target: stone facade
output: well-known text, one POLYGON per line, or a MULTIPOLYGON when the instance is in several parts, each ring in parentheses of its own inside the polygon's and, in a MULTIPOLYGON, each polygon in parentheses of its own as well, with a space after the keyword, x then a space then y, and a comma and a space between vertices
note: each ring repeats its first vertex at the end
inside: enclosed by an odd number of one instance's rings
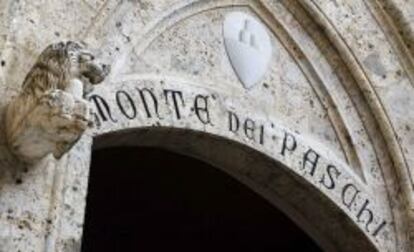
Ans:
MULTIPOLYGON (((107 0, 49 1, 3 0, 0 4, 0 88, 1 98, 0 149, 0 251, 80 251, 90 155, 94 149, 123 145, 158 146, 201 159, 225 171, 247 185, 286 213, 327 251, 412 251, 414 247, 414 38, 414 1, 392 0, 349 1, 345 0, 280 1, 238 0, 143 0, 125 1, 107 0), (48 45, 62 40, 85 41, 89 47, 99 49, 101 58, 112 65, 110 75, 86 97, 94 109, 95 127, 86 131, 71 150, 57 161, 50 155, 36 164, 26 165, 9 151, 6 139, 4 114, 7 106, 21 91, 21 84, 42 50, 48 45), (226 18, 233 13, 242 13, 264 27, 270 41, 271 50, 260 51, 247 57, 243 48, 232 56, 223 31, 226 18), (241 75, 255 67, 264 67, 265 71, 253 84, 241 75), (271 53, 269 62, 254 65, 243 60, 261 61, 263 51, 271 53)), ((249 45, 255 45, 254 36, 257 29, 245 24, 239 34, 249 32, 249 45)))

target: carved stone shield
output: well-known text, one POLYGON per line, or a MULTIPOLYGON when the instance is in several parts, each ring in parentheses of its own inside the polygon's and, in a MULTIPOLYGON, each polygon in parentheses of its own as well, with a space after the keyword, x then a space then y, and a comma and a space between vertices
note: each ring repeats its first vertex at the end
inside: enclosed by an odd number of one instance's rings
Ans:
POLYGON ((272 46, 265 26, 254 18, 245 13, 239 12, 231 12, 226 17, 223 26, 224 39, 226 50, 232 66, 235 72, 245 88, 249 89, 259 82, 262 79, 266 72, 272 55, 272 46))

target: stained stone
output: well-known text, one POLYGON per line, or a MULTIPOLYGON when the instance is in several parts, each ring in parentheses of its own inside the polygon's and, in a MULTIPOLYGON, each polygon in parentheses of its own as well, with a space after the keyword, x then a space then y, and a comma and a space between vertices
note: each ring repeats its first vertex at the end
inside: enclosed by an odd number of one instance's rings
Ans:
POLYGON ((0 47, 2 63, 0 67, 0 196, 0 251, 80 251, 91 153, 100 148, 120 146, 149 146, 163 148, 202 160, 222 170, 253 190, 287 215, 326 251, 412 251, 414 228, 414 131, 413 34, 414 24, 410 16, 414 3, 397 0, 369 1, 284 1, 234 0, 212 1, 201 0, 119 1, 56 1, 3 0, 0 4, 0 47), (45 47, 60 41, 77 41, 101 52, 98 56, 111 65, 111 71, 104 81, 83 97, 79 91, 79 82, 74 82, 69 96, 59 89, 52 90, 57 102, 68 101, 61 109, 70 111, 75 103, 84 104, 77 111, 93 124, 75 132, 69 127, 71 120, 55 121, 44 115, 51 110, 21 100, 22 84, 45 47), (15 134, 24 141, 23 152, 31 154, 25 158, 13 152, 6 122, 10 118, 22 123, 15 123, 16 128, 31 128, 33 118, 45 129, 54 132, 48 135, 36 130, 15 134), (59 155, 44 155, 43 149, 53 153, 48 143, 64 139, 68 144, 59 155), (26 117, 21 113, 5 116, 10 104, 16 104, 16 109, 33 110, 39 117, 26 117), (36 162, 26 162, 35 156, 36 162))

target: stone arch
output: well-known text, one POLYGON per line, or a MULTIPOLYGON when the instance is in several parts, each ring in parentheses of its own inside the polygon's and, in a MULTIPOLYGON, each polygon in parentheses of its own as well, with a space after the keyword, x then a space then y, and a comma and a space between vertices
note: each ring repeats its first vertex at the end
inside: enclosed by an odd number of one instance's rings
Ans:
MULTIPOLYGON (((401 121, 392 118, 393 110, 393 102, 381 94, 377 87, 383 86, 377 75, 367 62, 372 55, 381 55, 381 62, 393 61, 394 67, 400 65, 381 52, 388 50, 405 62, 405 56, 400 49, 393 49, 393 43, 385 44, 366 53, 352 42, 359 43, 348 38, 341 23, 335 23, 327 17, 327 13, 334 15, 344 15, 356 23, 368 22, 379 35, 366 40, 373 44, 382 43, 384 37, 391 37, 390 33, 379 32, 384 19, 379 18, 376 3, 356 4, 361 10, 359 14, 354 13, 356 7, 339 4, 333 13, 329 11, 330 6, 317 3, 293 2, 281 2, 271 3, 251 1, 211 2, 190 1, 176 6, 152 23, 151 28, 142 33, 137 31, 129 33, 137 36, 130 45, 119 43, 119 48, 125 47, 120 56, 119 66, 124 66, 125 55, 135 50, 139 56, 156 37, 182 20, 210 10, 228 7, 247 7, 263 21, 292 56, 305 74, 323 105, 327 108, 330 119, 348 164, 369 186, 373 192, 386 186, 387 195, 381 200, 387 206, 385 211, 392 216, 395 232, 399 233, 396 243, 404 247, 409 228, 401 219, 402 215, 410 216, 411 202, 409 195, 410 188, 409 156, 403 153, 402 146, 408 144, 407 139, 398 142, 396 135, 407 135, 405 129, 396 133, 397 128, 402 128, 401 121), (375 162, 376 176, 365 170, 375 162), (391 181, 396 177, 404 178, 404 183, 397 185, 391 181), (394 198, 399 198, 398 207, 393 207, 390 202, 394 198), (405 197, 397 193, 400 189, 406 192, 405 197), (295 25, 303 28, 295 31, 295 25), (311 34, 306 39, 304 33, 311 34), (362 142, 371 143, 358 145, 362 142), (318 47, 320 54, 316 53, 318 47), (321 32, 320 27, 325 27, 321 32), (366 14, 371 12, 372 16, 366 14)), ((112 81, 119 81, 143 77, 142 74, 122 69, 112 81)), ((409 92, 409 71, 407 71, 408 79, 404 76, 398 92, 409 92)), ((392 78, 385 81, 392 83, 392 78)))
MULTIPOLYGON (((141 6, 151 1, 85 1, 78 6, 67 8, 71 14, 61 12, 64 4, 56 2, 40 9, 34 2, 3 1, 7 15, 1 15, 4 25, 0 45, 6 63, 0 70, 0 77, 5 95, 2 105, 18 91, 23 75, 44 45, 64 38, 87 41, 93 46, 102 48, 104 55, 116 65, 111 80, 90 97, 97 109, 97 130, 91 134, 98 135, 138 128, 156 131, 160 128, 178 128, 221 137, 253 149, 283 164, 285 170, 291 169, 294 175, 306 175, 303 168, 304 153, 311 148, 321 156, 318 165, 326 170, 328 163, 340 168, 341 179, 346 176, 342 189, 349 182, 356 185, 362 196, 357 205, 350 209, 342 204, 341 189, 335 194, 318 180, 310 181, 328 201, 332 201, 337 210, 346 214, 379 251, 408 251, 410 246, 413 206, 412 188, 413 144, 413 97, 412 24, 408 21, 412 6, 399 4, 400 0, 364 1, 287 1, 223 0, 153 1, 153 7, 141 6), (206 67, 207 71, 197 74, 160 63, 154 58, 164 55, 174 58, 174 48, 169 48, 164 38, 170 39, 178 45, 193 42, 183 30, 195 31, 190 24, 199 24, 206 19, 218 31, 217 25, 225 12, 235 9, 249 13, 266 25, 278 50, 285 52, 279 60, 290 67, 277 71, 282 64, 271 66, 273 81, 254 90, 243 90, 223 57, 215 57, 206 49, 208 56, 220 63, 219 67, 206 67), (254 119, 255 130, 251 131, 252 122, 247 123, 247 137, 242 125, 236 133, 228 130, 229 111, 240 117, 254 119), (280 148, 286 133, 298 141, 298 149, 286 160, 280 154, 280 148), (174 90, 184 92, 193 109, 186 110, 178 119, 173 102, 181 102, 180 97, 172 98, 174 90), (214 125, 210 125, 204 109, 206 95, 209 103, 216 103, 214 125), (158 101, 162 118, 155 117, 152 105, 152 91, 158 101), (294 84, 290 79, 279 81, 278 77, 302 75, 294 84), (376 239, 371 236, 384 220, 386 224, 376 239), (165 88, 169 89, 169 108, 163 98, 165 88), (367 207, 379 217, 371 222, 367 207), (143 104, 141 94, 135 88, 141 89, 149 104, 143 104), (62 22, 71 23, 74 17, 80 19, 63 29, 62 22), (181 36, 179 41, 169 33, 169 29, 181 36), (213 72, 221 67, 229 75, 213 72), (287 96, 305 108, 289 103, 287 96), (198 116, 194 110, 197 94, 198 98, 198 116), (105 101, 112 112, 112 117, 108 116, 105 101), (261 134, 262 124, 266 124, 265 134, 261 134), (295 117, 295 111, 306 119, 295 117), (139 66, 130 63, 143 61, 139 66), (131 107, 131 96, 136 110, 131 107), (316 110, 305 110, 314 105, 316 110), (44 15, 48 12, 61 15, 44 15), (307 85, 292 85, 303 82, 307 85)), ((83 202, 86 190, 91 138, 87 134, 66 158, 54 164, 42 164, 40 168, 31 172, 21 187, 3 187, 0 205, 16 210, 13 224, 5 217, 0 219, 2 226, 10 227, 5 235, 13 248, 25 250, 25 245, 9 237, 24 236, 34 248, 77 247, 82 228, 83 202), (19 222, 29 223, 33 229, 17 227, 19 222), (19 203, 37 201, 34 205, 19 203), (78 191, 65 190, 74 186, 78 191)), ((12 167, 16 166, 7 155, 6 148, 2 142, 2 166, 12 167)), ((212 48, 216 55, 225 54, 222 49, 212 48)), ((186 57, 202 54, 192 50, 186 57)), ((12 181, 11 176, 4 176, 3 180, 12 181)))
POLYGON ((266 154, 252 148, 239 142, 230 140, 223 137, 199 131, 188 129, 183 129, 159 127, 160 128, 141 128, 116 131, 99 135, 94 138, 93 150, 121 146, 137 146, 165 148, 170 151, 189 156, 206 162, 232 176, 270 202, 286 214, 301 228, 309 235, 326 251, 377 251, 376 247, 362 231, 343 210, 339 209, 337 205, 306 180, 296 174, 292 173, 292 168, 288 168, 278 160, 273 159, 266 154))
POLYGON ((94 134, 97 140, 96 147, 127 144, 163 146, 185 154, 194 156, 222 168, 227 172, 233 175, 235 169, 236 173, 235 177, 245 182, 246 174, 250 174, 259 180, 253 183, 253 188, 264 192, 264 197, 280 205, 282 209, 288 207, 287 213, 300 212, 293 219, 302 220, 305 228, 316 239, 329 250, 350 250, 356 247, 345 245, 354 243, 349 240, 339 245, 333 239, 326 241, 311 228, 317 224, 307 223, 311 220, 321 221, 323 214, 336 215, 336 225, 326 217, 325 235, 340 234, 343 225, 349 225, 360 230, 354 233, 361 238, 351 238, 359 244, 365 244, 362 249, 373 249, 377 246, 385 246, 383 236, 388 234, 387 229, 391 229, 389 217, 381 211, 377 211, 376 202, 367 186, 357 177, 349 166, 323 146, 311 141, 284 127, 273 117, 255 109, 248 100, 230 96, 208 88, 194 87, 173 78, 149 78, 147 79, 129 79, 95 91, 89 98, 95 107, 97 128, 94 134), (286 192, 298 190, 299 202, 288 204, 280 204, 277 196, 269 196, 269 190, 276 192, 281 189, 278 185, 272 186, 274 179, 282 184, 288 180, 272 174, 271 164, 285 168, 287 174, 294 174, 292 187, 286 187, 286 192), (304 202, 306 197, 303 193, 308 190, 313 191, 317 203, 300 209, 300 202, 304 202), (261 159, 266 161, 269 170, 262 173, 260 167, 245 167, 256 162, 254 156, 268 157, 261 159), (245 157, 232 148, 249 150, 245 157), (228 155, 219 156, 224 153, 236 156, 227 160, 223 160, 228 155), (135 138, 134 130, 145 132, 135 138), (241 161, 239 165, 231 166, 233 160, 241 161), (312 189, 308 187, 302 185, 311 185, 312 189))

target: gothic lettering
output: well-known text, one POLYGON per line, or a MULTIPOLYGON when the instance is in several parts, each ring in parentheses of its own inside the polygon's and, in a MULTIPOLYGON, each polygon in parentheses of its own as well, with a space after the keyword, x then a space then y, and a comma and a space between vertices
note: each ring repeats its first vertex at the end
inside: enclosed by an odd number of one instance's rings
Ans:
POLYGON ((372 234, 374 237, 377 236, 381 229, 382 230, 384 228, 387 222, 385 220, 380 223, 380 224, 375 230, 372 234))
POLYGON ((369 225, 373 220, 373 214, 371 210, 369 208, 368 210, 369 200, 367 199, 362 206, 357 215, 357 218, 358 222, 364 222, 365 224, 365 228, 367 232, 369 232, 369 228, 368 230, 369 225), (362 216, 366 216, 366 223, 362 218, 362 216))
POLYGON ((254 121, 248 118, 247 118, 244 123, 244 131, 247 138, 251 140, 254 140, 255 123, 254 121))
POLYGON ((229 128, 230 131, 234 133, 236 133, 239 129, 240 124, 238 116, 235 113, 228 111, 229 128))
POLYGON ((305 154, 303 158, 303 169, 306 169, 307 166, 309 166, 310 170, 309 174, 312 176, 314 175, 317 165, 320 155, 313 150, 311 149, 309 149, 305 154))
POLYGON ((337 168, 337 167, 333 165, 329 165, 326 167, 327 177, 324 173, 322 176, 320 183, 324 185, 325 187, 326 188, 330 190, 334 189, 336 185, 336 181, 340 175, 341 173, 337 168))
POLYGON ((176 114, 177 119, 181 119, 181 113, 180 106, 184 106, 184 102, 183 95, 181 91, 171 90, 166 89, 164 90, 164 94, 166 101, 166 103, 169 104, 169 93, 173 102, 175 114, 176 114), (181 103, 181 105, 179 105, 179 103, 178 99, 180 99, 181 103))
POLYGON ((116 123, 118 121, 114 119, 111 113, 110 107, 106 101, 105 99, 100 96, 95 94, 96 95, 92 95, 89 97, 89 101, 91 101, 94 103, 98 113, 100 120, 98 122, 100 125, 101 121, 105 121, 104 122, 108 121, 108 117, 112 122, 116 123))
POLYGON ((123 115, 129 119, 133 119, 136 117, 137 111, 134 103, 131 97, 126 91, 120 90, 116 92, 116 101, 119 108, 123 115))
POLYGON ((357 196, 360 192, 360 190, 356 188, 356 186, 350 183, 344 186, 342 190, 342 202, 349 210, 353 210, 351 208, 353 203, 355 202, 357 196))
POLYGON ((156 97, 152 91, 150 89, 146 88, 141 88, 143 89, 136 88, 139 93, 140 97, 144 107, 146 114, 148 118, 152 118, 152 115, 150 107, 147 100, 148 96, 152 101, 153 107, 153 111, 154 111, 156 116, 159 118, 158 107, 158 101, 156 97))
POLYGON ((194 109, 197 116, 200 121, 204 124, 209 124, 211 123, 210 116, 208 108, 208 96, 198 95, 197 95, 194 100, 194 109))
POLYGON ((286 151, 292 152, 296 149, 297 145, 295 137, 291 134, 287 132, 285 132, 284 138, 283 140, 282 149, 280 153, 284 156, 286 151))

